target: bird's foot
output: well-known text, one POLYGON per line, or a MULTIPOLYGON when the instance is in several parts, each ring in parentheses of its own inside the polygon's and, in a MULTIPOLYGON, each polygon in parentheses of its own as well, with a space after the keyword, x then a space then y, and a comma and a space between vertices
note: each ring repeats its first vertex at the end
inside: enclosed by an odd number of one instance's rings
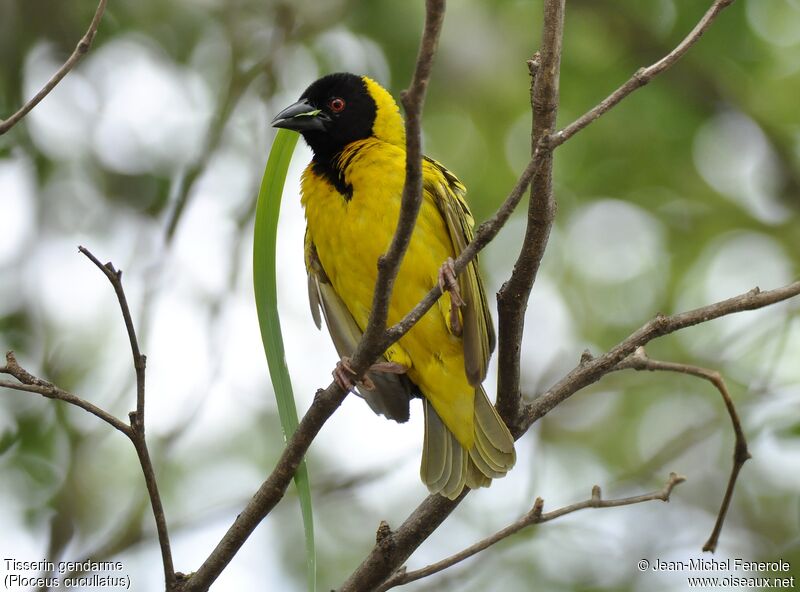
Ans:
POLYGON ((369 371, 381 372, 385 373, 398 374, 404 374, 408 371, 408 367, 398 363, 394 362, 379 362, 374 364, 370 367, 369 371))
MULTIPOLYGON (((347 391, 352 392, 356 386, 361 386, 365 389, 370 391, 375 389, 374 383, 365 375, 360 382, 356 382, 352 379, 357 375, 351 365, 351 358, 344 356, 337 364, 332 374, 335 381, 340 387, 347 391)), ((368 372, 380 372, 396 374, 403 374, 407 372, 408 368, 399 363, 389 362, 378 362, 369 367, 368 372)))
POLYGON ((356 374, 351 365, 351 358, 345 356, 337 363, 335 368, 332 373, 335 382, 343 389, 349 392, 353 392, 356 384, 353 380, 356 374))
POLYGON ((451 304, 450 311, 450 328, 452 333, 457 336, 461 336, 463 328, 458 309, 466 304, 460 294, 460 290, 454 266, 454 260, 449 257, 439 270, 438 277, 439 286, 443 292, 449 292, 451 304))

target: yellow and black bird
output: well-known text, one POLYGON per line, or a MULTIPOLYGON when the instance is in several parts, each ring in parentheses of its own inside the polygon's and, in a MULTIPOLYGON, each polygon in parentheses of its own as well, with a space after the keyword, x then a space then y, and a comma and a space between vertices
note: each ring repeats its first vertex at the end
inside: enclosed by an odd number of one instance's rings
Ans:
MULTIPOLYGON (((476 261, 470 264, 457 280, 451 264, 472 238, 474 221, 464 199, 466 187, 440 163, 426 157, 423 161, 423 201, 407 253, 400 268, 390 304, 388 324, 398 322, 437 282, 447 288, 441 298, 406 335, 384 352, 386 362, 373 366, 358 390, 375 412, 401 422, 408 420, 410 398, 421 395, 424 403, 425 432, 420 476, 430 491, 455 500, 465 487, 484 487, 510 470, 516 460, 513 439, 481 387, 496 340, 476 261)), ((398 219, 405 176, 405 134, 403 121, 392 95, 372 79, 348 73, 327 75, 311 84, 298 100, 274 118, 272 126, 299 131, 313 151, 313 159, 303 174, 301 199, 306 218, 305 255, 312 312, 318 328, 321 324, 320 308, 338 353, 343 359, 334 375, 348 388, 347 356, 351 355, 368 321, 377 273, 377 259, 388 250, 398 219)))

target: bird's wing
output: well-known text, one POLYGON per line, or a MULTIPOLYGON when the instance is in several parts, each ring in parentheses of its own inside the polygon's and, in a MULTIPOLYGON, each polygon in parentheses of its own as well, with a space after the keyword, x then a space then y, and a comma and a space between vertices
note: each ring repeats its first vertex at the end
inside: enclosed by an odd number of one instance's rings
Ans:
MULTIPOLYGON (((462 309, 463 323, 463 339, 466 374, 471 384, 476 385, 481 383, 485 377, 490 356, 494 349, 496 338, 484 288, 478 270, 476 257, 459 277, 459 285, 462 297, 467 305, 462 309)), ((466 187, 442 165, 435 160, 425 157, 423 164, 424 189, 436 202, 448 229, 456 257, 463 251, 474 236, 473 230, 474 220, 465 200, 466 187)))
MULTIPOLYGON (((308 276, 308 291, 312 316, 317 327, 321 329, 321 321, 323 316, 335 347, 340 357, 351 356, 363 334, 344 303, 335 290, 324 270, 316 252, 316 248, 307 230, 305 240, 305 259, 308 276)), ((374 390, 367 390, 361 386, 357 387, 357 393, 366 400, 374 412, 400 422, 406 422, 409 417, 409 400, 418 393, 416 387, 406 376, 382 372, 368 372, 367 376, 375 386, 374 390)))

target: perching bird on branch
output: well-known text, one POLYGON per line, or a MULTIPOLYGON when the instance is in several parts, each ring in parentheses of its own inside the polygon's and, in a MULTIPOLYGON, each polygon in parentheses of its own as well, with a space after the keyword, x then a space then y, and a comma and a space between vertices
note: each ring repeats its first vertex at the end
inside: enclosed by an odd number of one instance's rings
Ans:
MULTIPOLYGON (((389 308, 388 324, 397 323, 438 281, 444 292, 437 305, 431 308, 410 331, 384 353, 385 361, 372 367, 358 389, 374 411, 400 422, 408 420, 410 398, 421 395, 424 402, 425 433, 420 476, 430 491, 455 499, 464 489, 488 486, 493 478, 503 477, 516 461, 513 439, 481 387, 496 340, 484 289, 474 260, 457 279, 451 264, 472 238, 474 222, 464 198, 465 186, 441 164, 426 157, 422 162, 423 200, 411 241, 397 277, 389 308)), ((368 321, 376 279, 378 258, 387 251, 397 224, 405 178, 406 153, 404 124, 395 101, 387 91, 371 79, 346 73, 325 76, 309 86, 298 101, 277 115, 272 125, 300 132, 315 154, 302 176, 302 200, 307 221, 305 253, 312 313, 319 328, 321 309, 341 361, 333 375, 343 388, 354 388, 348 362, 368 321)))

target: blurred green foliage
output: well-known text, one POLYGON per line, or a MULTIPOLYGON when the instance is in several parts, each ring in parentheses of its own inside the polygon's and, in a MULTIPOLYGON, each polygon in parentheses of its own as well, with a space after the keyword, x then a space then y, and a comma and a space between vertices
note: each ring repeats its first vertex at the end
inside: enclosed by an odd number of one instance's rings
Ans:
MULTIPOLYGON (((26 120, 0 139, 0 350, 14 349, 22 366, 123 416, 132 404, 132 369, 111 290, 74 253, 79 242, 122 267, 149 362, 151 440, 175 542, 177 569, 194 570, 278 457, 282 440, 259 349, 247 262, 257 184, 272 136, 267 121, 321 74, 344 69, 370 74, 398 95, 411 75, 423 17, 422 3, 393 1, 116 0, 110 3, 91 53, 26 120)), ((523 386, 530 397, 574 366, 584 348, 603 352, 654 315, 695 307, 760 286, 764 290, 798 278, 800 267, 800 4, 795 0, 738 0, 680 63, 557 150, 555 173, 559 212, 549 251, 527 315, 523 386)), ((669 504, 584 513, 523 533, 480 558, 408 589, 494 590, 640 590, 685 589, 680 576, 637 572, 637 559, 699 557, 726 484, 734 439, 723 406, 711 386, 684 376, 619 373, 567 401, 521 440, 517 474, 474 497, 410 561, 415 567, 461 549, 524 513, 537 494, 551 507, 584 499, 596 481, 609 497, 659 488, 670 469, 688 476, 669 504)), ((121 556, 139 590, 158 590, 157 548, 133 451, 91 417, 30 395, 2 390, 0 397, 0 550, 27 559, 121 556)), ((650 356, 717 368, 727 379, 755 456, 742 473, 717 555, 766 561, 784 558, 800 576, 800 324, 797 301, 694 328, 652 344, 650 356)), ((527 60, 538 47, 541 2, 517 0, 451 2, 423 117, 426 151, 463 179, 477 220, 488 218, 510 189, 531 151, 527 60)), ((567 5, 559 122, 565 125, 602 99, 640 67, 661 58, 688 32, 710 3, 685 0, 570 0, 567 5)), ((421 497, 411 469, 396 495, 397 456, 354 470, 351 481, 331 482, 329 466, 345 457, 321 445, 311 450, 310 466, 319 532, 320 586, 338 586, 370 547, 380 518, 398 525, 421 497)), ((36 91, 73 49, 96 9, 92 1, 0 0, 0 116, 7 116, 36 91)), ((295 504, 282 504, 220 582, 221 589, 244 589, 267 580, 278 590, 303 587, 302 529, 295 504)), ((513 266, 522 230, 520 215, 483 256, 490 292, 498 288, 513 266)), ((283 283, 292 300, 305 300, 301 263, 283 283)), ((359 401, 348 401, 327 431, 340 429, 359 401)), ((300 323, 305 303, 287 312, 287 323, 300 323)), ((302 229, 290 242, 301 250, 302 229)))

